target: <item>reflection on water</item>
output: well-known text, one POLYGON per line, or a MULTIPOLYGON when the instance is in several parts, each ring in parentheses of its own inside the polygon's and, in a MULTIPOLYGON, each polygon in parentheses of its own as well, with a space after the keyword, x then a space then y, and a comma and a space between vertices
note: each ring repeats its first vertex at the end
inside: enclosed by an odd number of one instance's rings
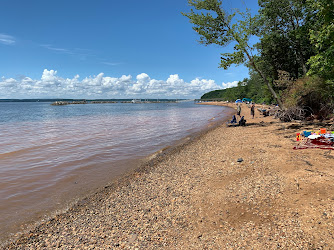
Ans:
POLYGON ((195 105, 191 103, 165 104, 100 104, 57 106, 52 106, 48 103, 0 103, 0 239, 8 232, 17 230, 17 226, 21 223, 36 220, 41 215, 64 204, 64 200, 70 200, 106 183, 114 177, 124 173, 131 165, 132 160, 141 158, 204 127, 212 117, 222 117, 222 107, 195 105))

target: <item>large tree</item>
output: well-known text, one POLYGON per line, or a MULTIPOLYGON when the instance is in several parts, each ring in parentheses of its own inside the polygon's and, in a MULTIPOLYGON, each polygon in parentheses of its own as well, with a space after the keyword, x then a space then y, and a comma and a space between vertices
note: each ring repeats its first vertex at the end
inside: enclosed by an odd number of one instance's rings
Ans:
POLYGON ((189 18, 191 23, 195 26, 193 28, 200 36, 200 43, 205 45, 216 44, 220 46, 226 46, 232 42, 234 46, 232 53, 223 53, 221 59, 220 67, 226 69, 233 64, 240 64, 245 63, 258 72, 261 77, 280 107, 284 108, 283 104, 273 88, 271 82, 264 71, 260 69, 253 54, 255 49, 249 42, 251 37, 255 34, 257 22, 255 18, 251 16, 249 9, 244 13, 238 12, 238 11, 230 15, 225 12, 222 6, 222 1, 218 0, 188 0, 189 5, 196 9, 191 9, 190 13, 183 13, 183 15, 189 18), (236 17, 240 17, 237 20, 236 17))
POLYGON ((277 74, 277 70, 286 70, 296 78, 298 78, 306 75, 308 69, 306 63, 309 58, 314 54, 314 50, 309 38, 309 29, 314 25, 314 16, 310 10, 309 5, 305 4, 305 0, 259 0, 259 4, 260 8, 258 18, 259 16, 259 22, 261 41, 259 47, 261 52, 261 56, 273 67, 273 74, 277 74))
POLYGON ((307 0, 308 4, 311 6, 313 13, 316 17, 316 21, 314 26, 310 30, 310 35, 311 41, 315 46, 317 54, 311 57, 308 62, 310 66, 310 70, 309 75, 317 75, 325 79, 330 84, 334 85, 334 0, 307 0))

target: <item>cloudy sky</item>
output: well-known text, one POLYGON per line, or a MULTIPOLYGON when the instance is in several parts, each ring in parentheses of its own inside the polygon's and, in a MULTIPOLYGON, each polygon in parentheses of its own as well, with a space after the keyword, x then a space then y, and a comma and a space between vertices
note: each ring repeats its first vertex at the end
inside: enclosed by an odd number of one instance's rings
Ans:
MULTIPOLYGON (((209 91, 234 86, 239 81, 248 76, 248 70, 244 66, 232 67, 228 70, 218 69, 220 54, 229 51, 231 47, 205 46, 198 44, 199 38, 186 17, 182 17, 181 13, 190 11, 186 0, 74 0, 33 0, 29 1, 15 0, 0 0, 1 13, 0 22, 0 98, 197 98, 209 91)), ((224 9, 243 8, 247 7, 257 11, 257 0, 244 1, 240 0, 225 0, 224 9)))

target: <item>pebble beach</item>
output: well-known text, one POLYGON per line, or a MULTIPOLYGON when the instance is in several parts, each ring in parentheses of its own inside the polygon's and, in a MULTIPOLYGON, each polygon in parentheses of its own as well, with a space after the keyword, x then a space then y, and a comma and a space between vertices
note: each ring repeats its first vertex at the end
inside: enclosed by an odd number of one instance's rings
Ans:
MULTIPOLYGON (((247 121, 244 127, 230 127, 224 122, 220 125, 178 146, 158 152, 141 166, 79 202, 68 210, 53 217, 29 231, 17 234, 11 242, 2 243, 3 249, 195 249, 334 249, 334 154, 331 150, 315 149, 293 150, 296 145, 296 133, 304 129, 317 129, 324 126, 329 130, 334 130, 333 121, 321 124, 283 123, 271 116, 263 117, 256 109, 254 120, 250 115, 250 108, 243 103, 241 113, 247 121)), ((207 103, 208 104, 229 106, 235 109, 235 104, 207 103)))

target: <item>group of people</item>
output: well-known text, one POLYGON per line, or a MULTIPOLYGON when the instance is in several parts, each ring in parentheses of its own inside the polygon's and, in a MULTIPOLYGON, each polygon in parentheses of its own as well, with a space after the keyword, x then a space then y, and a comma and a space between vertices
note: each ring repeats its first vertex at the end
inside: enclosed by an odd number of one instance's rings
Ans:
MULTIPOLYGON (((245 121, 244 116, 241 116, 241 106, 239 102, 237 105, 237 116, 239 116, 241 118, 238 123, 237 120, 237 119, 235 115, 233 115, 232 119, 228 124, 234 125, 245 126, 246 124, 246 119, 245 121)), ((254 103, 252 103, 250 108, 251 112, 251 115, 254 120, 255 112, 255 107, 254 103)))
MULTIPOLYGON (((251 115, 254 120, 255 112, 255 106, 253 102, 251 105, 250 111, 251 109, 251 115)), ((241 106, 239 102, 237 105, 237 114, 240 118, 241 116, 241 106)))

